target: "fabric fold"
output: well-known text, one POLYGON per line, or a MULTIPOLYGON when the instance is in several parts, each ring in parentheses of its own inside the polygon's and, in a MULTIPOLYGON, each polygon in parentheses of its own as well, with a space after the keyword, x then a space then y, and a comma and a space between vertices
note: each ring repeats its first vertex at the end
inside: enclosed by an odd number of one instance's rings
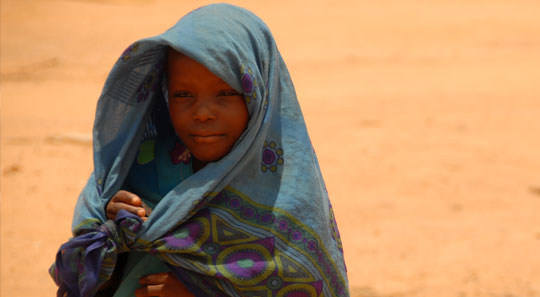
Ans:
POLYGON ((86 297, 93 296, 105 282, 111 278, 116 263, 117 255, 124 252, 130 251, 130 247, 133 243, 134 235, 140 228, 142 221, 140 218, 124 210, 120 210, 115 221, 109 220, 102 224, 94 224, 94 230, 88 228, 85 232, 73 238, 61 246, 56 256, 56 263, 51 267, 50 272, 59 288, 59 296, 62 296, 65 291, 69 296, 86 297))

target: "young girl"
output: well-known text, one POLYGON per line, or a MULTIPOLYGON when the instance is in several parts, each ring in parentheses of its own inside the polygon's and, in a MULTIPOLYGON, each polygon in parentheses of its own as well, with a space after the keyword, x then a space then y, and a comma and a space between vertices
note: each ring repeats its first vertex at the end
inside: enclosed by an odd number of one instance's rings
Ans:
POLYGON ((133 43, 121 56, 108 77, 97 107, 94 131, 94 170, 77 203, 73 223, 74 238, 61 246, 50 272, 59 287, 59 296, 348 296, 348 286, 340 238, 316 157, 310 142, 290 77, 269 30, 260 19, 245 9, 225 4, 215 4, 200 8, 188 14, 173 27, 161 35, 133 43))

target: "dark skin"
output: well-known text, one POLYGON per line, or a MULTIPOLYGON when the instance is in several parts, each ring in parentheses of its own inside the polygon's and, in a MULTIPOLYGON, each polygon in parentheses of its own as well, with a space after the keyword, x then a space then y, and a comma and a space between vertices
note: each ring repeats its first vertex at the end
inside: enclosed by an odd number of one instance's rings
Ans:
POLYGON ((136 297, 165 296, 195 296, 190 292, 189 292, 181 282, 175 277, 173 273, 168 272, 164 273, 151 274, 143 277, 138 281, 142 286, 134 292, 136 297))
MULTIPOLYGON (((177 134, 192 153, 192 162, 193 172, 200 170, 209 162, 217 161, 226 155, 244 131, 247 125, 249 117, 243 94, 239 93, 199 63, 182 54, 170 49, 168 55, 168 80, 169 106, 171 121, 177 134)), ((146 275, 139 280, 141 287, 135 291, 137 297, 155 296, 166 297, 188 297, 193 296, 171 272, 146 275)), ((114 220, 119 210, 125 210, 140 217, 145 222, 151 213, 151 209, 145 205, 140 197, 133 193, 122 190, 114 195, 106 206, 107 219, 114 220)))
POLYGON ((147 211, 149 216, 151 211, 142 201, 138 196, 132 193, 127 191, 121 190, 114 195, 111 199, 107 205, 106 210, 107 218, 113 220, 115 219, 117 213, 121 210, 125 210, 140 217, 144 221, 148 220, 147 211))

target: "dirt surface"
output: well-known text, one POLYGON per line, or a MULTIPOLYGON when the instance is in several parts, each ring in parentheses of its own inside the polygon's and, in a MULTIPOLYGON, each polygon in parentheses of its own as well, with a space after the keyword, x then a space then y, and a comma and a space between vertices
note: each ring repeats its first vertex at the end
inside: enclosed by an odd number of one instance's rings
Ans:
MULTIPOLYGON (((423 296, 457 297, 474 296, 540 296, 540 2, 535 0, 467 0, 289 1, 234 1, 261 16, 270 26, 292 75, 335 210, 344 244, 352 297, 423 296)), ((81 0, 1 0, 1 297, 55 296, 55 287, 47 271, 59 246, 70 237, 70 222, 75 201, 92 169, 90 137, 96 102, 109 69, 126 46, 140 38, 161 33, 187 12, 207 1, 81 0)))

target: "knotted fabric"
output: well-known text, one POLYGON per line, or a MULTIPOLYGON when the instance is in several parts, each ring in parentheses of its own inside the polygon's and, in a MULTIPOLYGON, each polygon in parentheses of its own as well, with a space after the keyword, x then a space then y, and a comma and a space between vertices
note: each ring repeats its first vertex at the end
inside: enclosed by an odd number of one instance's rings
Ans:
POLYGON ((51 272, 56 283, 59 287, 58 295, 63 296, 65 292, 70 296, 78 296, 85 297, 94 296, 97 291, 107 280, 111 278, 116 262, 117 254, 129 251, 132 244, 133 244, 136 232, 140 229, 142 222, 140 218, 124 210, 120 210, 117 215, 115 221, 109 220, 101 224, 98 223, 94 224, 94 230, 90 229, 86 232, 77 236, 61 246, 56 256, 56 260, 55 265, 51 268, 51 272))

